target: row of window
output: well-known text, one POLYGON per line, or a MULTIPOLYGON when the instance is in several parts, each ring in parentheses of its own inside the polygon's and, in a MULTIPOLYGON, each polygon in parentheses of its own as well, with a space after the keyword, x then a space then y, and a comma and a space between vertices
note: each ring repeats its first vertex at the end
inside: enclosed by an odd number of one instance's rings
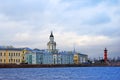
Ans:
MULTIPOLYGON (((20 56, 20 53, 10 53, 7 55, 12 56, 20 56)), ((6 53, 0 53, 0 56, 6 56, 6 53)))
MULTIPOLYGON (((0 64, 2 61, 2 59, 0 59, 0 64)), ((3 61, 4 62, 6 62, 5 58, 3 61)))
POLYGON ((13 63, 17 62, 20 62, 20 59, 9 59, 9 63, 12 62, 10 63, 15 62, 13 63))
MULTIPOLYGON (((21 59, 9 59, 8 62, 11 63, 17 63, 18 62, 19 64, 20 60, 21 59)), ((6 63, 6 59, 0 59, 0 63, 4 62, 5 63, 6 63)))

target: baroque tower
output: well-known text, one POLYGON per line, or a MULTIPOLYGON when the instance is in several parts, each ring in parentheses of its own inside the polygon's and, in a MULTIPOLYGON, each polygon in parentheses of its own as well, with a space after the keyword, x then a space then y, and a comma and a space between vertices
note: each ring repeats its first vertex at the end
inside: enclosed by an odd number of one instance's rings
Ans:
POLYGON ((47 43, 48 51, 53 53, 56 52, 56 42, 54 41, 54 37, 52 31, 49 37, 50 41, 47 43))

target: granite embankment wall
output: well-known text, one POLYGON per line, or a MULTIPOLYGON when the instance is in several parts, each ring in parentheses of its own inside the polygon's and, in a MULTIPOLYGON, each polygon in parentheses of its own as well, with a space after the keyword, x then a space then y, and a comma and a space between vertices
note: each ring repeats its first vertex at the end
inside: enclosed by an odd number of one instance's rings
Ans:
POLYGON ((41 64, 43 65, 39 64, 18 64, 20 65, 16 64, 0 64, 0 68, 49 68, 50 66, 50 68, 54 67, 58 68, 56 67, 105 67, 110 66, 112 65, 102 64, 41 64))

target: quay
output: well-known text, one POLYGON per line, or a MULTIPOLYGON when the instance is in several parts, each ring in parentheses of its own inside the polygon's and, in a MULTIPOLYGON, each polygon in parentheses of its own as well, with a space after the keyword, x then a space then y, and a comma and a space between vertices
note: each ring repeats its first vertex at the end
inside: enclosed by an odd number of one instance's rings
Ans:
POLYGON ((120 63, 119 65, 113 64, 115 65, 109 65, 105 63, 101 64, 0 64, 0 68, 51 68, 64 67, 120 67, 120 63))

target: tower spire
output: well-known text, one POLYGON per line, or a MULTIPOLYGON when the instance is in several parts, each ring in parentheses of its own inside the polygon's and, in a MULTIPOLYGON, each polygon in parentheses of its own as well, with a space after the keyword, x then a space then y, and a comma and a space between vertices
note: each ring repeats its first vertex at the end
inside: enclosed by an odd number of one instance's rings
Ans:
POLYGON ((53 34, 52 30, 50 36, 50 37, 54 37, 53 34))
POLYGON ((75 46, 75 42, 73 45, 73 51, 75 54, 76 51, 75 46))

